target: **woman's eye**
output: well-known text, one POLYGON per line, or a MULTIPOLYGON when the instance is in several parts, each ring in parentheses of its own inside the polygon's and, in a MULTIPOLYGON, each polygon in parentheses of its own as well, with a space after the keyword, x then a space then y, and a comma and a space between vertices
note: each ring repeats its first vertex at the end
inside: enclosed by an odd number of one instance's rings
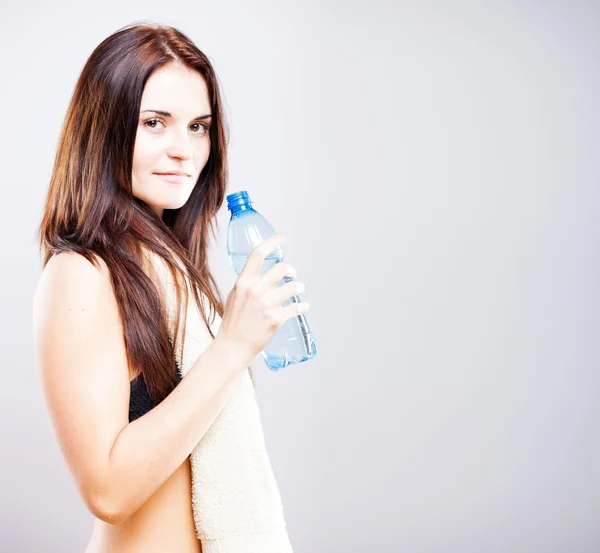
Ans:
POLYGON ((145 122, 145 124, 151 128, 157 128, 153 125, 150 124, 156 123, 160 123, 161 121, 157 119, 152 119, 145 122))
POLYGON ((194 127, 200 127, 203 131, 204 133, 208 132, 209 128, 208 125, 201 123, 195 123, 191 126, 194 127))

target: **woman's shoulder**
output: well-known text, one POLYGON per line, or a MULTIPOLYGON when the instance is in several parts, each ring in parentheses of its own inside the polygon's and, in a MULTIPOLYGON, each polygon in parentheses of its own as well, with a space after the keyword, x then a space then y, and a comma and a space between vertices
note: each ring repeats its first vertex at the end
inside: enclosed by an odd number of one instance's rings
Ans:
POLYGON ((106 263, 98 254, 90 254, 90 259, 80 253, 73 251, 64 251, 52 255, 42 270, 40 280, 44 279, 82 281, 92 283, 96 281, 102 281, 109 277, 110 273, 106 263))
POLYGON ((109 269, 105 261, 97 255, 92 258, 94 262, 90 261, 84 255, 70 251, 57 253, 50 258, 41 272, 34 294, 34 310, 40 310, 50 308, 58 302, 70 299, 77 303, 87 302, 91 299, 102 301, 108 299, 113 295, 109 269))

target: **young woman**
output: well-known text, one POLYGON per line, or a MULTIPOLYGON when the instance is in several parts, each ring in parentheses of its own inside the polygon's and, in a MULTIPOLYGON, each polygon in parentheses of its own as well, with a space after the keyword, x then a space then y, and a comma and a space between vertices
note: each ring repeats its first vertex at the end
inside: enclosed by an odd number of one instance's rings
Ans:
POLYGON ((257 245, 223 306, 206 261, 208 234, 224 198, 227 178, 227 138, 216 75, 207 57, 181 32, 170 27, 143 24, 125 27, 103 41, 90 56, 79 78, 62 128, 40 231, 44 267, 34 297, 34 342, 47 407, 63 456, 84 503, 97 519, 86 553, 196 553, 203 550, 193 524, 190 455, 226 405, 241 375, 287 319, 307 309, 305 302, 282 307, 283 302, 304 289, 296 280, 278 288, 279 279, 296 271, 282 262, 260 276, 261 261, 283 240, 280 235, 257 245), (219 318, 220 326, 210 345, 182 378, 175 353, 179 345, 169 334, 161 288, 143 260, 146 251, 162 259, 178 282, 177 298, 186 298, 186 284, 192 284, 193 300, 207 322, 219 318))

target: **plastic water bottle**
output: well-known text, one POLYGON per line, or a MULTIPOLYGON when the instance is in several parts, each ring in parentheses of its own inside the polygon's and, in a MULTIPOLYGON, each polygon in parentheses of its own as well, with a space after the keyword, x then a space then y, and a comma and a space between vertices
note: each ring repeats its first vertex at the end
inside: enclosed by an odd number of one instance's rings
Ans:
MULTIPOLYGON (((228 208, 231 212, 231 217, 228 225, 227 242, 228 255, 235 272, 239 275, 253 249, 262 242, 277 233, 265 218, 252 207, 252 203, 247 191, 240 191, 227 195, 228 208)), ((316 356, 317 352, 316 344, 304 314, 298 314, 285 322, 277 331, 266 349, 261 353, 268 367, 272 370, 279 370, 291 364, 303 362, 316 356)), ((261 274, 283 260, 283 249, 281 245, 267 256, 261 270, 261 274)), ((292 302, 300 302, 299 296, 293 296, 284 302, 283 307, 292 302)), ((280 286, 294 279, 290 277, 285 277, 276 286, 280 286)))

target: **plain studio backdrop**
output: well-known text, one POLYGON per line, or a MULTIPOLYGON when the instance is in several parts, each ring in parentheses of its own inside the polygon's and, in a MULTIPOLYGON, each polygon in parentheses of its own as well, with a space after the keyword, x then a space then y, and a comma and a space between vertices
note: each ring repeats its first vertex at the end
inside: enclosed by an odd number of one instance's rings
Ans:
MULTIPOLYGON (((231 129, 229 190, 248 190, 258 210, 287 236, 286 259, 296 266, 312 308, 307 315, 320 351, 314 360, 271 373, 259 356, 253 365, 264 430, 295 553, 590 553, 600 551, 599 250, 600 6, 593 2, 177 2, 107 0, 95 6, 71 2, 2 4, 1 51, 2 283, 0 421, 2 489, 0 493, 0 552, 81 553, 94 523, 80 499, 52 434, 34 360, 31 328, 32 298, 41 267, 35 239, 62 121, 79 72, 96 45, 121 26, 142 20, 174 25, 190 36, 213 62, 221 83, 231 129)), ((228 214, 225 205, 219 213, 219 233, 210 250, 211 265, 224 295, 235 281, 224 247, 228 214)))

